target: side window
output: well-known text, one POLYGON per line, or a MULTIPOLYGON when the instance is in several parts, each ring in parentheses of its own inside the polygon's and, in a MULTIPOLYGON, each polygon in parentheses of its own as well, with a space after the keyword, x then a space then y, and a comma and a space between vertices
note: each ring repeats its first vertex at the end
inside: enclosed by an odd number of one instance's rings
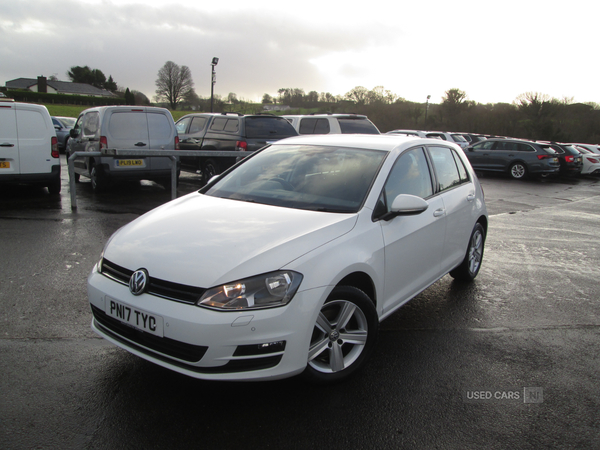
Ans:
POLYGON ((304 118, 300 120, 299 134, 314 134, 315 132, 315 128, 317 120, 316 118, 304 118))
POLYGON ((223 131, 225 127, 227 120, 228 119, 222 118, 215 118, 212 123, 210 127, 211 130, 216 131, 223 131))
POLYGON ((429 152, 431 156, 438 181, 440 190, 442 191, 461 184, 461 179, 452 150, 446 147, 429 147, 429 152))
POLYGON ((469 181, 469 178, 468 173, 465 167, 463 162, 456 152, 452 151, 453 156, 455 160, 455 162, 457 166, 461 182, 465 182, 469 181))
POLYGON ((382 194, 383 202, 387 208, 388 213, 394 200, 399 194, 408 194, 426 198, 433 195, 433 190, 431 177, 428 163, 423 148, 417 148, 406 151, 397 159, 387 180, 382 194))
POLYGON ((528 144, 519 143, 518 145, 519 147, 519 151, 535 152, 535 149, 531 146, 528 144))
POLYGON ((83 119, 83 115, 80 115, 77 120, 74 126, 73 127, 74 130, 76 130, 77 134, 81 134, 82 125, 83 119))
POLYGON ((492 150, 494 146, 495 142, 493 141, 485 140, 473 145, 473 149, 482 151, 483 150, 492 150))
POLYGON ((204 129, 206 125, 207 119, 206 117, 193 117, 191 123, 189 131, 189 134, 195 134, 200 132, 204 129))
POLYGON ((329 134, 330 130, 330 126, 329 121, 328 119, 320 118, 316 121, 316 125, 314 131, 315 134, 329 134))
POLYGON ((185 134, 189 124, 192 118, 188 117, 180 120, 176 123, 176 129, 178 134, 185 134))
POLYGON ((99 119, 98 112, 89 112, 84 116, 82 124, 83 136, 87 137, 91 137, 96 135, 98 131, 99 119))
POLYGON ((237 118, 231 118, 233 119, 228 119, 226 125, 225 123, 224 131, 229 132, 234 132, 232 133, 238 132, 239 128, 239 122, 237 118))

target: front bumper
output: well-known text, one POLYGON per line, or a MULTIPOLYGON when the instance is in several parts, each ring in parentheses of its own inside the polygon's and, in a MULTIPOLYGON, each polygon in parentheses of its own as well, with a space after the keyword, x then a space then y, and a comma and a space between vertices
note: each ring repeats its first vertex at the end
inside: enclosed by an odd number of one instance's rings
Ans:
POLYGON ((167 368, 199 379, 216 380, 253 380, 285 378, 302 372, 306 366, 310 339, 319 308, 326 295, 325 288, 297 293, 287 306, 262 310, 237 312, 219 312, 146 294, 135 296, 130 293, 129 288, 100 274, 94 269, 88 279, 88 294, 93 314, 92 329, 101 336, 116 345, 138 356, 167 368), (155 336, 118 320, 106 314, 106 304, 112 300, 163 318, 163 337, 155 336))

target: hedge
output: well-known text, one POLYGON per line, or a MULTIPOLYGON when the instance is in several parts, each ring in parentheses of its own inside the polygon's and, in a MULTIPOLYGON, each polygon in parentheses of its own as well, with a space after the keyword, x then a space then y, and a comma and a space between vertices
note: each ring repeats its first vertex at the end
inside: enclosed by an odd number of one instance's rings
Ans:
POLYGON ((78 95, 55 94, 45 93, 41 93, 25 90, 6 90, 5 94, 16 101, 50 104, 60 104, 93 106, 116 105, 125 105, 125 99, 118 97, 98 97, 78 95))

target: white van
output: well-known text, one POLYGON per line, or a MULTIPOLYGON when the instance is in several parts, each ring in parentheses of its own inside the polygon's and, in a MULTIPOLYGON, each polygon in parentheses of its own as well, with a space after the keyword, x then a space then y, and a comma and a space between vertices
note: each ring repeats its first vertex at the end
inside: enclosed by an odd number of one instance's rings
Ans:
POLYGON ((15 102, 11 99, 0 98, 0 184, 32 184, 47 187, 51 194, 58 194, 61 189, 61 172, 58 143, 51 117, 46 107, 42 105, 15 102))
MULTIPOLYGON (((104 148, 126 150, 179 150, 179 140, 172 115, 167 109, 155 107, 121 106, 104 106, 85 110, 80 114, 74 127, 70 132, 66 153, 69 158, 74 152, 97 152, 104 148)), ((74 165, 76 181, 82 175, 90 178, 93 190, 100 190, 113 180, 149 180, 157 182, 168 188, 171 182, 171 160, 167 157, 132 156, 112 157, 75 158, 74 165)))

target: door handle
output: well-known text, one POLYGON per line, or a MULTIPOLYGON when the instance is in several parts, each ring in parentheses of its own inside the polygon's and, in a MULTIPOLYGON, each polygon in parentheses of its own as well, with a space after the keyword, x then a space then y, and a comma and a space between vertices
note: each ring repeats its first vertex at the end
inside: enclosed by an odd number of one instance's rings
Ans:
POLYGON ((1 145, 0 143, 0 147, 14 147, 14 144, 8 143, 2 143, 1 145))
POLYGON ((133 145, 140 147, 148 145, 147 144, 143 142, 139 142, 133 145))
POLYGON ((445 211, 443 208, 440 208, 433 212, 433 216, 435 217, 439 217, 444 215, 445 211))
POLYGON ((467 201, 472 202, 475 198, 475 194, 472 193, 467 196, 467 201))

